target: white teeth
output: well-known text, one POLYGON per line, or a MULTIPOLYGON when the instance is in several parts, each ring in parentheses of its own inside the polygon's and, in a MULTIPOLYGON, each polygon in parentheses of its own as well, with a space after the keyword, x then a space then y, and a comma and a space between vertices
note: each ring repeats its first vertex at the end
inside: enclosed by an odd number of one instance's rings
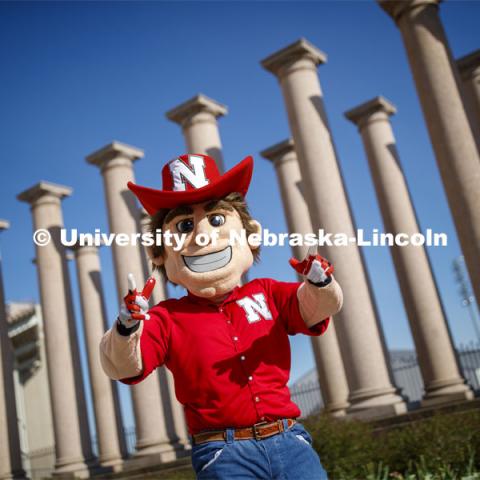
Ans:
POLYGON ((194 272, 199 273, 207 272, 215 270, 223 267, 229 263, 231 259, 232 255, 232 251, 230 245, 223 250, 209 254, 204 255, 192 256, 182 256, 185 264, 188 268, 194 272))

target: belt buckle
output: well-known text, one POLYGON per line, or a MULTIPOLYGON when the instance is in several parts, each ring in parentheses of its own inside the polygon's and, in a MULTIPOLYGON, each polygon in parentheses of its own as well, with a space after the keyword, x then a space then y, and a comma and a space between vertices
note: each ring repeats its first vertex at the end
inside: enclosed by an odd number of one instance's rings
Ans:
POLYGON ((262 422, 260 422, 253 425, 253 434, 256 441, 263 439, 260 437, 261 434, 257 432, 257 427, 268 424, 268 422, 264 421, 262 422))

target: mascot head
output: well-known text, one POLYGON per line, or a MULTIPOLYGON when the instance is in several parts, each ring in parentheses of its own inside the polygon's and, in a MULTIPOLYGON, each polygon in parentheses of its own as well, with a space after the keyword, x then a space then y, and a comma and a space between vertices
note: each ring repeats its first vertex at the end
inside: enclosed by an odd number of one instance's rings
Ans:
POLYGON ((261 230, 259 223, 251 218, 244 199, 251 180, 253 169, 253 157, 246 158, 226 173, 221 175, 213 158, 198 154, 190 154, 178 157, 166 164, 162 171, 162 191, 129 183, 128 187, 136 196, 151 217, 150 230, 154 233, 160 230, 174 234, 183 235, 185 240, 180 249, 166 243, 150 246, 149 251, 153 263, 157 268, 164 269, 167 277, 173 283, 181 285, 195 295, 215 300, 221 298, 239 284, 242 276, 251 266, 259 253, 259 246, 251 246, 246 242, 232 242, 232 231, 237 233, 236 238, 241 238, 243 229, 246 237, 261 230))

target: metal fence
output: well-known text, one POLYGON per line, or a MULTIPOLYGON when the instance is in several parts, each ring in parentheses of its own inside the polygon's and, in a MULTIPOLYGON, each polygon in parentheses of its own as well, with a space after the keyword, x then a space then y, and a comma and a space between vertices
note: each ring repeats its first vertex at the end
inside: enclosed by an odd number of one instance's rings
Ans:
POLYGON ((299 407, 302 413, 302 416, 306 416, 319 411, 323 407, 324 403, 322 399, 318 382, 313 381, 300 385, 290 389, 292 399, 299 407))
MULTIPOLYGON (((397 362, 392 368, 395 384, 407 398, 410 404, 414 404, 420 401, 424 392, 424 386, 420 370, 417 359, 415 357, 406 361, 397 362)), ((471 345, 462 345, 457 350, 458 359, 463 375, 468 383, 476 393, 480 393, 480 345, 469 344, 471 345)), ((292 399, 300 408, 303 417, 318 412, 323 406, 323 402, 318 381, 312 381, 305 384, 294 386, 290 388, 292 399)))
POLYGON ((460 362, 462 367, 463 373, 468 382, 476 392, 480 392, 480 349, 478 345, 471 344, 468 346, 464 346, 459 353, 460 362))
POLYGON ((394 368, 392 368, 395 385, 400 389, 402 393, 408 400, 411 403, 420 401, 424 392, 424 385, 419 366, 417 360, 415 359, 412 361, 399 365, 394 368))
POLYGON ((135 427, 124 428, 124 434, 126 443, 126 447, 128 454, 132 454, 135 452, 136 438, 136 434, 135 427))

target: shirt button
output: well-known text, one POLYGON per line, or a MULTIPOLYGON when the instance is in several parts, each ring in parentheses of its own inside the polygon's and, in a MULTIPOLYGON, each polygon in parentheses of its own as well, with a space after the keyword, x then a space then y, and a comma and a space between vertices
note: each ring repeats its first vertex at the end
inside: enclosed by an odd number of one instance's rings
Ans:
POLYGON ((257 402, 257 404, 260 400, 261 399, 257 396, 256 398, 255 396, 255 402, 257 402))
POLYGON ((244 361, 246 358, 243 354, 240 358, 240 360, 244 361))
POLYGON ((264 421, 265 419, 264 415, 263 417, 262 415, 261 420, 264 421))
POLYGON ((227 320, 227 323, 230 324, 232 323, 231 320, 227 320))
POLYGON ((234 341, 238 341, 238 337, 236 336, 234 336, 233 339, 234 341))
POLYGON ((223 312, 223 308, 221 306, 219 309, 220 312, 223 312))
POLYGON ((252 375, 251 377, 250 375, 248 378, 249 381, 252 381, 253 379, 252 375))

